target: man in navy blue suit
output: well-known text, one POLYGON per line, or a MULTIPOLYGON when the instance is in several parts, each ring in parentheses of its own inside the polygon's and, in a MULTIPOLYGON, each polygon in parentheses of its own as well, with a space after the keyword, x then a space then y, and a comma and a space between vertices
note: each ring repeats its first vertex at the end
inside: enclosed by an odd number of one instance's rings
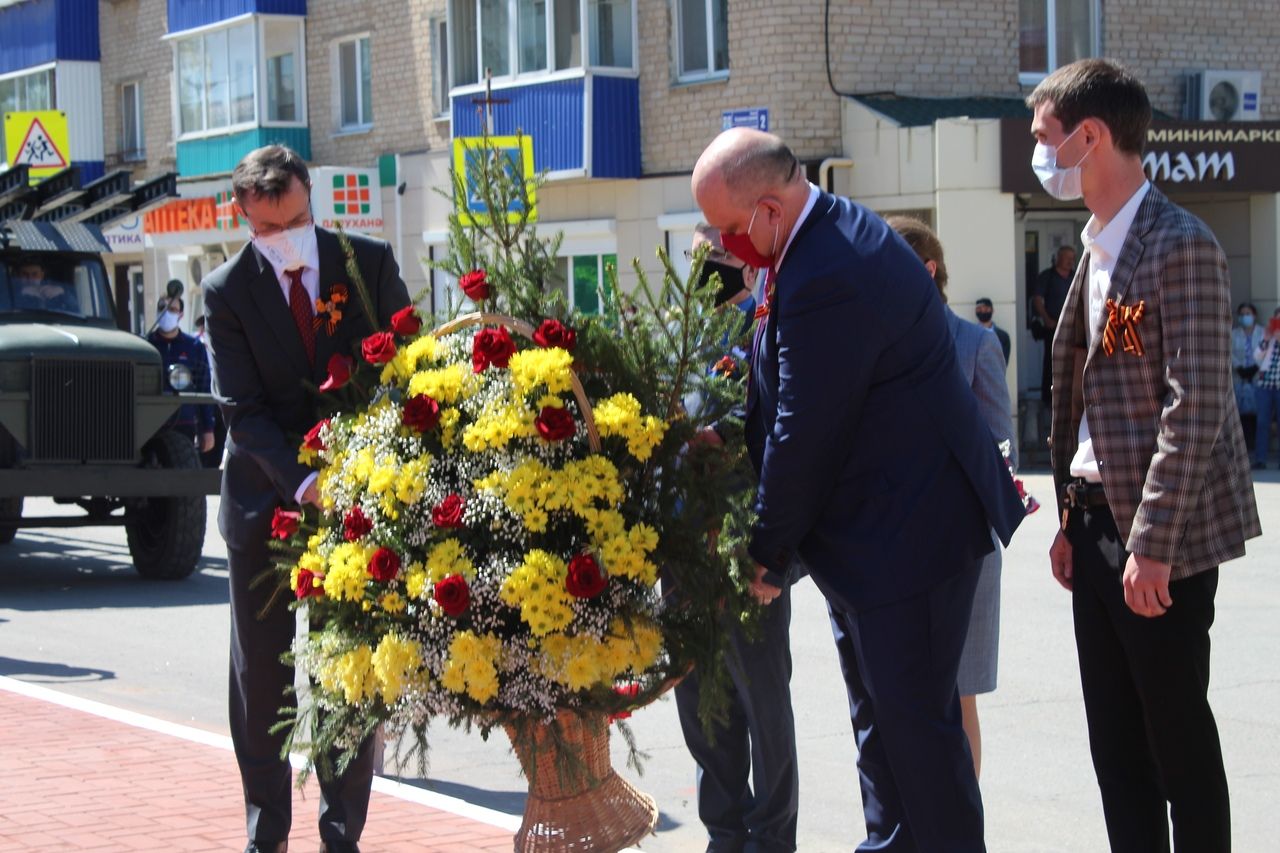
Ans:
POLYGON ((760 479, 750 552, 758 564, 751 592, 765 604, 778 597, 793 557, 801 556, 828 602, 859 749, 858 765, 868 836, 863 851, 984 851, 982 804, 961 719, 956 677, 981 558, 992 549, 992 528, 1006 544, 1023 516, 1022 504, 971 390, 957 366, 943 304, 929 275, 911 249, 876 215, 851 201, 823 193, 806 181, 796 157, 779 138, 758 131, 736 128, 720 135, 702 154, 693 173, 692 191, 708 223, 720 229, 723 247, 750 265, 767 270, 765 315, 757 325, 746 409, 748 448, 760 479))

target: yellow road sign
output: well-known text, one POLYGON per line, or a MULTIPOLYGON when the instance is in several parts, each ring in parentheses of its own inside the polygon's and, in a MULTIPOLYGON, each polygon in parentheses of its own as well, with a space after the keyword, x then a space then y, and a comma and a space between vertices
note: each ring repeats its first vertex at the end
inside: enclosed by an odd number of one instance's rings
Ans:
POLYGON ((10 166, 27 164, 33 184, 68 167, 71 161, 70 155, 66 113, 59 110, 12 112, 4 114, 5 148, 10 166))
MULTIPOLYGON (((526 191, 529 221, 537 221, 536 190, 532 183, 535 176, 532 139, 529 135, 489 137, 487 152, 484 137, 456 137, 453 141, 454 169, 461 179, 463 197, 456 200, 458 217, 462 225, 483 224, 490 222, 495 212, 489 210, 482 187, 483 175, 487 170, 491 181, 499 178, 496 170, 501 169, 511 181, 523 183, 526 191)), ((519 221, 526 200, 517 197, 510 200, 506 214, 507 222, 519 221)))

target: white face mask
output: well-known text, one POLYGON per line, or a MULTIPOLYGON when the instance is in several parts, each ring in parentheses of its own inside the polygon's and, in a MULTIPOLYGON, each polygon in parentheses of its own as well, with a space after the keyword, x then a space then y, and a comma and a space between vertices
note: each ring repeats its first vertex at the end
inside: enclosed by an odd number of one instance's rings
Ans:
POLYGON ((158 327, 160 331, 168 333, 177 329, 180 321, 180 315, 167 310, 158 317, 158 327))
MULTIPOLYGON (((1046 192, 1055 199, 1066 201, 1082 198, 1081 164, 1088 155, 1088 150, 1072 167, 1060 167, 1057 162, 1058 152, 1062 145, 1050 146, 1043 143, 1037 143, 1032 158, 1032 168, 1046 192)), ((1079 127, 1063 140, 1063 145, 1079 131, 1079 127)))
POLYGON ((315 253, 316 241, 315 226, 313 222, 305 225, 267 235, 253 235, 253 243, 275 268, 285 270, 306 266, 306 258, 315 253))

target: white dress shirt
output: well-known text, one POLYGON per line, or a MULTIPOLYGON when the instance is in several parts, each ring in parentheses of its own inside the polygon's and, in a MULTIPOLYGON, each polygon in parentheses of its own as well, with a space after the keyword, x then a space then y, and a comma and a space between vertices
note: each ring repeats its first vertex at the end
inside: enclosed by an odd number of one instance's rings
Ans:
MULTIPOLYGON (((1095 216, 1091 217, 1080 236, 1089 258, 1085 296, 1087 300, 1087 345, 1090 350, 1102 326, 1102 318, 1114 268, 1139 207, 1150 189, 1150 182, 1145 180, 1109 223, 1102 227, 1095 216)), ((1078 434, 1078 447, 1069 467, 1071 475, 1100 484, 1101 478, 1098 461, 1095 456, 1086 415, 1081 418, 1078 434)))
POLYGON ((786 253, 794 239, 799 229, 815 206, 820 194, 818 187, 809 182, 809 194, 805 205, 795 222, 787 238, 774 263, 774 269, 778 270, 781 266, 786 253))
MULTIPOLYGON (((307 292, 313 306, 319 295, 319 271, 318 242, 313 239, 308 241, 303 260, 304 264, 302 283, 307 292)), ((283 293, 286 305, 291 304, 289 299, 291 284, 290 280, 285 273, 284 265, 277 266, 277 260, 270 254, 263 251, 262 255, 272 267, 283 293)))

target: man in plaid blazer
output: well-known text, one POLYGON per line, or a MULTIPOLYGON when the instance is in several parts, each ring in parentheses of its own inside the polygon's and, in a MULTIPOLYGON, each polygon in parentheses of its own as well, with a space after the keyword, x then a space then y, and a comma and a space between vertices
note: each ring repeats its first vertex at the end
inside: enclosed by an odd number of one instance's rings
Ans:
POLYGON ((1152 112, 1143 85, 1127 71, 1110 61, 1092 59, 1067 65, 1047 77, 1028 98, 1038 148, 1032 164, 1048 193, 1062 199, 1082 197, 1093 215, 1081 236, 1085 248, 1053 339, 1052 459, 1062 525, 1050 551, 1053 574, 1073 595, 1073 612, 1091 749, 1113 851, 1168 851, 1170 812, 1175 850, 1224 852, 1230 849, 1229 796, 1216 726, 1207 698, 1210 645, 1219 564, 1244 554, 1244 542, 1260 533, 1243 435, 1232 389, 1230 359, 1230 286, 1225 256, 1206 225, 1149 185, 1140 158, 1152 112))

